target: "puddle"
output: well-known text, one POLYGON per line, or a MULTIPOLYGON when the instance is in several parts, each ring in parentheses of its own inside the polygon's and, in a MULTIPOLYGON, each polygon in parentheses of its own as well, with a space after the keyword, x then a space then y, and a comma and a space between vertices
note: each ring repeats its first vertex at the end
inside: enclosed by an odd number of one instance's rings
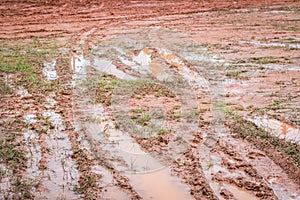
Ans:
POLYGON ((24 89, 23 87, 19 87, 18 91, 17 89, 17 94, 21 96, 21 98, 31 96, 28 91, 29 90, 24 89))
POLYGON ((161 200, 168 199, 177 200, 181 200, 186 199, 184 200, 195 199, 190 196, 189 192, 189 188, 181 183, 176 177, 171 177, 169 168, 168 168, 154 172, 146 174, 132 174, 128 176, 134 188, 136 188, 138 193, 145 199, 161 200))
MULTIPOLYGON (((46 102, 45 107, 50 110, 43 111, 43 116, 49 119, 49 120, 54 127, 54 129, 48 129, 48 131, 45 140, 46 144, 46 148, 49 149, 47 157, 47 169, 41 172, 41 185, 47 190, 37 194, 36 196, 41 199, 79 199, 79 195, 74 193, 74 187, 78 184, 79 176, 76 163, 72 160, 72 156, 73 152, 71 143, 68 135, 63 132, 65 129, 61 115, 56 113, 50 108, 54 108, 57 103, 54 99, 56 93, 50 93, 46 98, 46 102)), ((37 155, 32 156, 32 160, 33 164, 36 164, 36 160, 41 159, 38 157, 40 149, 38 145, 33 145, 36 138, 36 136, 32 134, 26 135, 31 154, 35 150, 37 155)), ((54 80, 58 77, 54 78, 55 63, 51 63, 43 70, 47 69, 49 73, 44 73, 44 74, 48 80, 54 80)), ((37 170, 34 168, 29 168, 29 174, 35 173, 31 170, 37 170)))
POLYGON ((118 69, 117 68, 110 60, 106 59, 99 59, 95 58, 93 63, 92 64, 93 68, 94 68, 101 72, 113 75, 120 79, 130 80, 134 80, 136 79, 131 76, 118 69))
POLYGON ((73 86, 76 82, 74 80, 80 79, 84 80, 87 74, 86 67, 90 65, 90 61, 83 58, 85 57, 81 54, 77 55, 73 55, 71 58, 70 63, 71 69, 72 69, 74 73, 73 74, 73 86))
POLYGON ((51 81, 52 80, 56 80, 58 77, 57 72, 55 68, 56 64, 56 60, 55 60, 51 62, 44 63, 43 73, 47 80, 51 81))
POLYGON ((159 77, 163 75, 164 74, 164 70, 165 68, 161 65, 155 62, 151 62, 149 65, 153 75, 159 79, 160 80, 162 79, 157 77, 159 77))
MULTIPOLYGON (((101 141, 101 149, 106 151, 112 159, 111 161, 115 169, 119 171, 123 171, 125 176, 130 179, 130 182, 138 193, 145 199, 165 199, 168 197, 172 196, 172 199, 191 199, 189 193, 189 187, 180 182, 180 180, 170 175, 170 171, 158 161, 150 155, 142 150, 138 144, 127 134, 115 128, 115 124, 111 120, 108 113, 106 113, 105 109, 99 108, 95 110, 103 110, 103 113, 98 118, 97 123, 93 123, 89 122, 84 124, 85 129, 92 138, 93 141, 101 141)), ((101 108, 101 105, 97 106, 101 108)), ((88 114, 91 111, 87 111, 88 114)))
POLYGON ((159 50, 159 53, 170 65, 175 66, 179 74, 183 76, 183 78, 184 78, 191 83, 195 82, 197 86, 208 87, 209 84, 207 80, 196 72, 191 70, 186 66, 182 60, 172 53, 164 49, 160 49, 162 50, 159 50))
POLYGON ((46 139, 47 148, 50 149, 50 154, 47 160, 47 169, 43 175, 48 178, 43 179, 42 184, 48 190, 42 194, 43 198, 48 196, 48 199, 78 199, 78 197, 73 190, 79 178, 79 174, 77 170, 77 166, 74 162, 71 157, 73 153, 72 151, 72 147, 67 134, 62 133, 60 128, 56 125, 60 124, 60 118, 55 115, 49 115, 54 118, 51 120, 57 128, 49 133, 46 139))
POLYGON ((92 169, 91 169, 93 173, 101 175, 101 179, 100 181, 103 188, 103 191, 101 195, 101 199, 106 200, 112 200, 116 199, 121 200, 130 200, 131 198, 129 195, 116 185, 118 184, 114 182, 114 179, 112 175, 108 169, 98 165, 95 166, 92 166, 92 169))
POLYGON ((37 118, 36 120, 37 116, 34 114, 27 114, 29 115, 25 115, 24 118, 25 123, 30 124, 36 123, 37 122, 37 118))
POLYGON ((57 103, 55 99, 53 98, 57 95, 54 93, 50 93, 49 96, 46 97, 46 101, 45 106, 47 109, 54 108, 57 103))
POLYGON ((226 185, 228 184, 224 185, 224 188, 231 192, 233 194, 234 198, 236 198, 238 200, 258 200, 258 198, 257 198, 253 195, 249 194, 249 193, 234 186, 230 185, 226 185))
MULTIPOLYGON (((141 149, 140 145, 127 133, 116 127, 116 119, 110 116, 114 114, 109 107, 107 110, 100 105, 88 106, 89 96, 84 97, 79 95, 74 104, 74 112, 78 112, 75 117, 75 123, 81 125, 80 129, 85 131, 85 136, 87 139, 86 148, 98 148, 105 152, 106 158, 115 169, 122 172, 130 181, 130 183, 143 199, 193 199, 189 193, 189 187, 181 182, 178 178, 171 176, 170 169, 161 164, 159 161, 141 149), (93 113, 94 109, 98 114, 93 113)), ((208 81, 196 71, 194 71, 181 59, 169 50, 160 48, 155 50, 146 47, 149 45, 143 42, 137 44, 136 39, 126 38, 126 42, 124 45, 124 35, 120 38, 116 38, 116 44, 122 44, 131 51, 127 52, 117 47, 109 42, 108 47, 104 46, 95 47, 93 50, 97 52, 98 56, 94 54, 92 58, 80 58, 80 62, 76 61, 76 55, 71 61, 74 71, 73 82, 77 78, 82 78, 76 81, 82 81, 86 76, 79 76, 82 72, 86 75, 86 69, 81 69, 89 65, 101 72, 115 75, 119 78, 132 80, 136 78, 145 78, 152 74, 157 79, 161 78, 166 74, 168 69, 174 74, 179 75, 193 86, 207 88, 209 87, 208 81), (123 71, 119 69, 120 62, 126 66, 126 70, 123 71), (151 55, 158 52, 158 57, 151 55), (135 48, 140 50, 136 54, 135 48), (108 58, 102 59, 103 55, 108 58)), ((193 122, 185 122, 178 134, 183 134, 190 130, 190 126, 193 122)), ((201 61, 213 62, 222 62, 219 58, 204 56, 201 61)), ((187 141, 192 139, 190 134, 180 136, 187 141)), ((178 146, 176 142, 174 142, 172 151, 176 153, 178 146)), ((79 94, 82 89, 78 87, 74 89, 74 93, 79 94)), ((108 173, 103 181, 109 182, 111 178, 108 173)), ((184 98, 188 91, 191 97, 191 90, 187 91, 181 91, 184 98)), ((93 171, 100 171, 104 169, 94 167, 93 171)), ((186 104, 190 105, 191 101, 186 100, 186 104)), ((196 54, 194 59, 202 57, 196 54)), ((203 68, 209 66, 205 65, 203 68)))
POLYGON ((286 123, 278 121, 278 120, 268 118, 267 116, 255 116, 247 119, 255 124, 259 127, 265 129, 263 130, 267 131, 274 136, 275 136, 281 139, 286 139, 284 140, 290 141, 294 143, 300 143, 300 129, 298 129, 286 123))
POLYGON ((148 49, 145 49, 141 51, 140 52, 137 56, 133 56, 132 60, 133 58, 133 62, 134 61, 141 65, 142 66, 149 66, 149 64, 150 64, 152 60, 151 61, 151 56, 152 50, 148 49))
POLYGON ((300 44, 289 44, 289 48, 292 49, 300 49, 300 44))
POLYGON ((39 163, 42 158, 42 154, 40 145, 38 144, 39 138, 39 136, 34 132, 30 130, 24 133, 24 138, 29 149, 29 153, 27 155, 28 160, 27 163, 27 171, 28 177, 34 180, 40 180, 41 178, 41 173, 38 167, 39 165, 39 163))
POLYGON ((60 115, 50 110, 46 111, 43 114, 43 116, 49 118, 51 123, 53 124, 56 130, 60 131, 65 129, 65 128, 62 124, 62 119, 60 115))
POLYGON ((277 70, 281 70, 296 71, 300 71, 300 67, 294 66, 287 66, 276 64, 264 64, 266 65, 259 65, 264 67, 262 68, 277 70))
POLYGON ((249 42, 241 42, 244 43, 258 46, 267 47, 274 47, 285 48, 296 49, 300 49, 300 44, 288 44, 275 42, 271 43, 263 43, 256 41, 251 41, 249 42))
POLYGON ((123 162, 122 163, 114 162, 114 166, 117 170, 121 171, 125 171, 129 173, 143 173, 158 170, 164 168, 158 161, 145 152, 141 150, 139 145, 127 134, 121 131, 116 129, 114 124, 108 117, 107 119, 108 113, 104 113, 100 116, 98 116, 98 123, 87 123, 84 125, 86 130, 91 136, 93 140, 98 141, 100 140, 102 145, 102 149, 107 151, 113 156, 118 158, 122 158, 123 162))
MULTIPOLYGON (((216 141, 210 139, 206 132, 203 136, 204 136, 204 140, 205 142, 201 144, 200 151, 201 155, 200 159, 200 163, 202 167, 207 181, 214 192, 219 199, 225 199, 220 195, 221 191, 224 187, 224 183, 215 180, 214 177, 216 176, 220 176, 221 173, 222 178, 229 178, 235 180, 235 179, 243 177, 243 178, 247 178, 247 177, 244 171, 236 170, 230 170, 230 171, 225 167, 223 167, 223 159, 224 159, 228 162, 234 164, 236 161, 227 156, 222 152, 214 151, 213 153, 211 150, 211 146, 214 146, 216 141)), ((220 134, 219 137, 224 137, 224 135, 220 134)), ((238 199, 239 199, 237 195, 234 196, 238 199)), ((236 191, 230 191, 233 193, 236 191)), ((229 188, 225 188, 228 189, 235 189, 229 188)), ((244 200, 243 198, 240 199, 244 200)), ((248 192, 247 195, 249 195, 248 192)))
POLYGON ((150 73, 149 66, 150 65, 140 65, 135 62, 129 60, 125 57, 124 56, 120 56, 118 57, 121 62, 127 66, 128 66, 132 69, 144 75, 146 75, 150 73))

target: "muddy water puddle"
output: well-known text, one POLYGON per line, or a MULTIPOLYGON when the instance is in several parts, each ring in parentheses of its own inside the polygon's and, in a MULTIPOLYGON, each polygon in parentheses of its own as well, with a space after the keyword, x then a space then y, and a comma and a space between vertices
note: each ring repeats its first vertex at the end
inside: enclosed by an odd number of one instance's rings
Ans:
MULTIPOLYGON (((137 143, 127 134, 119 130, 115 129, 114 125, 107 116, 110 114, 105 113, 104 109, 96 109, 99 110, 104 110, 102 115, 98 116, 98 123, 89 123, 85 124, 86 130, 93 137, 92 139, 96 141, 101 141, 101 149, 109 153, 113 157, 112 163, 115 169, 119 171, 123 171, 125 176, 129 179, 131 184, 140 195, 145 199, 165 199, 168 197, 172 196, 172 199, 192 199, 189 193, 189 187, 180 182, 180 180, 170 175, 170 170, 163 165, 149 154, 143 151, 137 143)), ((107 178, 103 181, 107 183, 107 178)), ((111 176, 105 175, 109 178, 111 176)))
POLYGON ((257 125, 259 127, 272 134, 272 135, 281 139, 286 139, 284 140, 290 141, 294 143, 300 143, 300 129, 297 128, 284 122, 279 121, 274 119, 272 119, 266 116, 254 116, 247 119, 257 125))
POLYGON ((52 81, 52 80, 56 80, 58 77, 56 69, 55 70, 56 64, 56 60, 55 60, 51 62, 48 62, 44 63, 43 73, 47 80, 52 81))
MULTIPOLYGON (((47 169, 43 173, 43 177, 46 177, 42 181, 42 185, 46 188, 45 192, 40 194, 40 198, 48 198, 50 199, 55 198, 74 199, 78 199, 79 197, 73 190, 79 178, 79 174, 77 168, 77 166, 71 157, 73 153, 71 143, 68 135, 63 132, 65 129, 61 115, 54 112, 54 111, 50 109, 43 113, 44 117, 48 118, 54 128, 48 130, 48 134, 45 139, 46 144, 46 148, 50 150, 49 155, 47 155, 47 169)), ((55 106, 57 102, 54 100, 55 94, 51 92, 47 98, 46 107, 51 108, 55 106)))
POLYGON ((231 192, 235 199, 236 198, 238 200, 258 200, 258 198, 254 197, 256 196, 250 194, 245 191, 238 188, 234 186, 225 184, 224 187, 226 189, 231 192))
POLYGON ((246 43, 248 42, 243 42, 241 43, 245 43, 257 46, 266 47, 272 47, 283 48, 296 49, 300 49, 300 44, 292 44, 280 43, 276 42, 270 43, 265 43, 254 41, 249 41, 251 42, 246 43))
POLYGON ((115 181, 113 176, 110 171, 106 168, 99 165, 94 165, 96 166, 92 166, 92 172, 96 174, 101 175, 101 179, 100 181, 103 188, 103 191, 101 195, 101 199, 106 200, 112 199, 110 200, 116 199, 125 200, 129 200, 131 199, 128 193, 124 192, 119 186, 118 188, 116 181, 115 181))
POLYGON ((160 200, 165 199, 180 200, 184 199, 188 200, 189 199, 193 199, 189 194, 189 187, 185 186, 175 177, 171 177, 169 168, 168 168, 154 172, 142 174, 132 174, 127 177, 131 180, 132 185, 134 186, 144 199, 149 199, 160 200))
POLYGON ((42 158, 42 154, 41 147, 39 143, 39 137, 34 131, 30 130, 26 132, 25 131, 24 138, 29 148, 29 152, 27 155, 28 160, 27 163, 27 171, 28 177, 34 180, 39 180, 40 178, 41 172, 39 169, 39 163, 42 158))
MULTIPOLYGON (((57 103, 54 99, 56 95, 53 91, 46 98, 45 106, 46 110, 41 114, 47 122, 51 124, 47 130, 47 134, 42 136, 31 130, 24 133, 24 139, 27 145, 29 151, 27 155, 28 160, 27 165, 27 177, 41 184, 36 188, 32 188, 32 191, 37 199, 79 199, 79 195, 74 193, 74 186, 77 184, 79 177, 77 166, 71 157, 73 153, 71 143, 68 134, 64 133, 65 129, 61 115, 56 113, 55 110, 57 103), (46 149, 47 151, 41 150, 46 149)), ((55 61, 44 64, 43 74, 47 80, 52 81, 58 78, 55 69, 56 62, 55 61)), ((39 122, 37 115, 33 114, 28 114, 24 116, 24 121, 28 124, 33 124, 39 122)))

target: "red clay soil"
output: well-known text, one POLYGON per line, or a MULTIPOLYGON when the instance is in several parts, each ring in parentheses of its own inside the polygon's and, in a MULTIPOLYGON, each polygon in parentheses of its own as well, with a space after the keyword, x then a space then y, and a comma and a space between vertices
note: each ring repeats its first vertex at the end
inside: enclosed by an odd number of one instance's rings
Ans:
POLYGON ((99 1, 77 0, 73 1, 69 0, 46 0, 42 1, 34 0, 23 1, 19 0, 3 0, 0 6, 0 38, 14 38, 35 37, 33 36, 43 37, 52 35, 57 36, 63 36, 72 35, 83 29, 96 25, 102 29, 114 22, 114 26, 134 20, 168 15, 197 13, 198 12, 217 10, 237 9, 241 8, 282 4, 296 2, 298 0, 267 0, 263 1, 259 0, 224 0, 220 1, 212 0, 189 0, 181 1, 175 0, 153 1, 129 1, 125 0, 99 1))

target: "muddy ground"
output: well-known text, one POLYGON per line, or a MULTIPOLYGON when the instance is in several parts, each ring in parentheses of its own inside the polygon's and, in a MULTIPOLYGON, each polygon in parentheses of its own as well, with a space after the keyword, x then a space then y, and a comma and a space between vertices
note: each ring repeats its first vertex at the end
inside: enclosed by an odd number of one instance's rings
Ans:
POLYGON ((296 0, 251 1, 247 0, 223 1, 208 0, 102 1, 2 0, 0 6, 0 125, 0 199, 189 199, 230 199, 234 200, 261 199, 300 199, 300 3, 296 0))

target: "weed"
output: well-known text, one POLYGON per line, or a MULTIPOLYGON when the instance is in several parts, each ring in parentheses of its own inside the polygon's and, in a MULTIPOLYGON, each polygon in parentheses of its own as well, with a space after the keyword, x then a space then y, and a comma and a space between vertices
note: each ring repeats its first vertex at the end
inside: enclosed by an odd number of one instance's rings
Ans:
POLYGON ((170 117, 174 120, 174 119, 178 119, 182 117, 182 114, 180 113, 175 113, 170 117))
POLYGON ((19 46, 13 46, 6 42, 0 43, 0 72, 16 74, 18 78, 14 81, 18 85, 24 85, 24 87, 30 91, 37 89, 43 92, 50 90, 44 87, 49 86, 48 81, 43 80, 40 75, 42 70, 43 62, 47 60, 47 56, 57 54, 57 46, 49 43, 43 42, 39 39, 35 39, 28 43, 21 42, 19 46))
POLYGON ((226 74, 227 77, 234 78, 238 78, 239 74, 243 72, 241 71, 236 70, 234 71, 228 71, 226 74))
POLYGON ((145 126, 149 124, 150 119, 150 115, 147 113, 143 113, 140 119, 137 120, 137 121, 140 125, 145 126))
POLYGON ((280 27, 280 30, 288 31, 292 31, 296 32, 300 30, 298 29, 300 28, 296 27, 291 26, 293 27, 282 27, 284 26, 280 27))
POLYGON ((273 110, 283 109, 287 108, 283 105, 281 104, 285 101, 281 100, 275 100, 273 103, 265 107, 267 108, 264 109, 269 110, 273 110))
POLYGON ((24 153, 24 152, 21 151, 16 148, 20 145, 20 144, 14 141, 16 136, 12 133, 7 133, 4 140, 0 140, 0 160, 6 164, 4 165, 11 167, 14 172, 17 170, 18 170, 19 166, 25 163, 26 161, 26 157, 24 153))
POLYGON ((131 109, 130 112, 137 113, 142 113, 146 111, 143 109, 137 108, 135 109, 131 109))
POLYGON ((169 97, 174 98, 175 96, 175 94, 169 89, 164 86, 159 84, 149 83, 145 83, 145 84, 141 86, 134 92, 133 97, 138 98, 139 98, 143 97, 149 94, 153 94, 156 97, 169 97))
POLYGON ((173 110, 179 110, 181 107, 182 106, 176 105, 173 107, 173 110))
POLYGON ((174 130, 170 129, 162 129, 164 128, 158 130, 158 135, 164 135, 172 132, 174 130))
POLYGON ((11 94, 12 93, 12 89, 5 83, 1 80, 0 81, 0 93, 2 98, 2 95, 11 94))
POLYGON ((95 87, 95 103, 100 103, 104 104, 108 106, 111 104, 111 99, 114 88, 119 84, 121 80, 118 79, 114 76, 105 74, 95 80, 89 80, 93 82, 89 83, 85 83, 91 85, 87 86, 90 91, 91 87, 95 87))
POLYGON ((31 192, 31 188, 37 185, 32 182, 33 181, 27 180, 23 180, 19 178, 16 179, 16 180, 12 182, 13 189, 12 187, 12 189, 14 193, 13 198, 14 199, 33 199, 33 194, 31 192))
POLYGON ((233 117, 235 120, 239 120, 241 117, 241 116, 232 111, 230 108, 225 108, 225 110, 224 110, 226 115, 229 116, 233 117))
POLYGON ((211 169, 213 166, 214 165, 213 162, 212 163, 211 161, 207 163, 207 169, 211 169))
POLYGON ((22 109, 25 110, 29 110, 30 107, 28 106, 23 106, 22 109))
POLYGON ((259 64, 265 64, 274 63, 278 63, 279 61, 279 60, 273 57, 259 57, 257 58, 252 58, 251 61, 252 61, 259 64))

